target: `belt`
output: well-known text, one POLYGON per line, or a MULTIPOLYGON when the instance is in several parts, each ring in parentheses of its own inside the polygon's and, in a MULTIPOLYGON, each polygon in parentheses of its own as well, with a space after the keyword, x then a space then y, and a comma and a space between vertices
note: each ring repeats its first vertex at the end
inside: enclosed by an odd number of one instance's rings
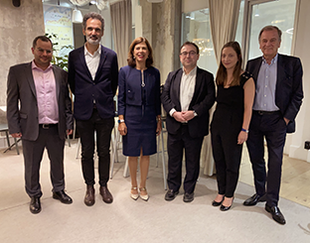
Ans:
POLYGON ((273 114, 280 113, 280 110, 272 111, 267 111, 257 110, 253 110, 253 112, 258 114, 261 115, 268 115, 273 114))
POLYGON ((44 129, 48 129, 56 126, 59 124, 39 124, 39 127, 42 127, 44 129))

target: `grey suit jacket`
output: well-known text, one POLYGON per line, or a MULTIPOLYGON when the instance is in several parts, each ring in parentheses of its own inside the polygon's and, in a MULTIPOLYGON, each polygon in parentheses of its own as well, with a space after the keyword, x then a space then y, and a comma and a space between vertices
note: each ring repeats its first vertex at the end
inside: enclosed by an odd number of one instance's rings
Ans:
MULTIPOLYGON (((29 63, 21 64, 11 67, 8 74, 7 91, 7 117, 9 130, 10 134, 21 132, 22 134, 22 138, 26 140, 35 141, 38 137, 39 132, 38 109, 35 85, 34 83, 31 66, 31 62, 29 63)), ((66 139, 66 129, 72 129, 73 125, 73 118, 71 108, 71 102, 69 95, 67 80, 67 72, 58 67, 53 66, 54 76, 55 74, 57 100, 58 104, 59 115, 58 130, 60 139, 66 139)))

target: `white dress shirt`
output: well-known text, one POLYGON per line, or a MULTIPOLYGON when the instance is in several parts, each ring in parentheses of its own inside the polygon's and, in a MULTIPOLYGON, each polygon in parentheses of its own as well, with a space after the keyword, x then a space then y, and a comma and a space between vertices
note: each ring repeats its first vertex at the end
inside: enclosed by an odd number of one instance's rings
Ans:
MULTIPOLYGON (((181 111, 188 111, 190 103, 193 97, 196 83, 197 66, 194 66, 196 67, 187 74, 186 75, 183 67, 183 73, 181 78, 180 87, 180 97, 181 111)), ((169 112, 170 116, 174 115, 172 114, 176 111, 173 107, 169 112)))
POLYGON ((92 54, 87 50, 86 43, 84 46, 84 50, 85 60, 88 68, 91 74, 93 80, 95 80, 96 72, 97 72, 100 60, 101 50, 101 45, 99 45, 97 50, 92 54))

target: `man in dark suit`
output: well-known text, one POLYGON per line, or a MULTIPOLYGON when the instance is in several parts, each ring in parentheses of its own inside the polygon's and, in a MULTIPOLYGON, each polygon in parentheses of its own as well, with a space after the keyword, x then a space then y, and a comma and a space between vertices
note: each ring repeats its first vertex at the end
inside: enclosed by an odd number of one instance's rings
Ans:
POLYGON ((260 48, 264 56, 248 61, 246 70, 253 74, 253 77, 256 83, 256 93, 253 108, 253 113, 248 136, 247 145, 253 170, 256 193, 244 202, 244 206, 251 206, 255 205, 259 202, 266 201, 265 210, 270 213, 275 221, 281 224, 286 224, 285 218, 278 207, 279 194, 281 178, 281 171, 283 154, 283 150, 287 133, 291 133, 295 131, 295 118, 301 106, 303 96, 302 83, 302 66, 299 58, 279 54, 278 49, 280 46, 282 32, 275 26, 266 26, 261 31, 259 35, 259 40, 260 48), (264 137, 267 143, 268 155, 268 175, 267 177, 264 156, 264 137))
POLYGON ((215 88, 213 75, 210 73, 197 67, 197 62, 199 58, 199 49, 196 44, 189 42, 185 42, 180 49, 180 60, 183 67, 169 74, 165 84, 161 98, 164 108, 167 113, 166 123, 168 134, 168 155, 169 159, 168 164, 168 183, 169 189, 165 196, 165 200, 170 201, 174 199, 179 192, 182 176, 182 171, 183 149, 185 149, 186 171, 186 175, 184 181, 184 191, 183 202, 190 202, 194 200, 194 192, 197 179, 198 179, 200 166, 200 156, 201 148, 204 136, 209 133, 209 110, 215 102, 215 88))
POLYGON ((51 165, 51 179, 53 187, 53 198, 59 200, 63 203, 69 204, 73 201, 64 191, 65 184, 64 180, 63 153, 66 134, 71 134, 73 121, 67 81, 67 73, 61 69, 50 64, 53 53, 53 49, 51 40, 44 36, 39 36, 34 39, 33 43, 32 52, 34 56, 34 60, 29 63, 21 64, 11 67, 8 75, 7 96, 7 117, 10 134, 14 137, 22 139, 25 170, 25 186, 27 194, 31 197, 30 210, 33 214, 41 212, 40 198, 42 193, 39 181, 39 176, 40 164, 44 150, 46 147, 51 165))
POLYGON ((107 183, 109 179, 110 155, 110 146, 111 132, 114 125, 114 118, 115 114, 113 98, 116 92, 118 81, 118 66, 116 53, 109 49, 99 44, 104 31, 104 21, 101 15, 96 13, 87 13, 83 19, 83 33, 87 41, 84 46, 72 51, 69 55, 69 82, 71 89, 75 96, 74 103, 74 114, 82 146, 82 167, 84 179, 87 187, 84 202, 87 206, 91 206, 95 203, 94 176, 94 152, 95 144, 94 135, 96 132, 97 147, 97 151, 99 159, 98 167, 99 175, 100 193, 104 202, 112 204, 113 198, 107 187, 107 183))

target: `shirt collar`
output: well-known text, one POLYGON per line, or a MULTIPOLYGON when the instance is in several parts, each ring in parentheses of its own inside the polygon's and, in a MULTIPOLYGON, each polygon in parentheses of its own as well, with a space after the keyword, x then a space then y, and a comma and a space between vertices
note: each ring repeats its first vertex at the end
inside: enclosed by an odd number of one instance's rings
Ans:
POLYGON ((191 73, 185 74, 184 67, 182 68, 183 72, 184 75, 191 76, 196 75, 197 70, 197 66, 196 66, 189 72, 191 73))
MULTIPOLYGON (((276 63, 277 63, 278 56, 278 52, 276 55, 271 61, 270 65, 272 65, 276 63)), ((263 62, 263 64, 267 64, 267 62, 265 58, 264 59, 264 55, 262 58, 263 62)))
POLYGON ((52 64, 50 63, 48 67, 46 67, 48 68, 44 70, 39 67, 35 64, 34 60, 33 59, 31 66, 32 70, 36 69, 41 71, 45 72, 51 69, 52 69, 52 64))
POLYGON ((85 56, 88 55, 92 57, 95 57, 97 55, 101 55, 101 45, 98 45, 98 47, 96 51, 95 50, 94 54, 91 54, 88 50, 86 46, 86 42, 84 45, 84 54, 85 56))

